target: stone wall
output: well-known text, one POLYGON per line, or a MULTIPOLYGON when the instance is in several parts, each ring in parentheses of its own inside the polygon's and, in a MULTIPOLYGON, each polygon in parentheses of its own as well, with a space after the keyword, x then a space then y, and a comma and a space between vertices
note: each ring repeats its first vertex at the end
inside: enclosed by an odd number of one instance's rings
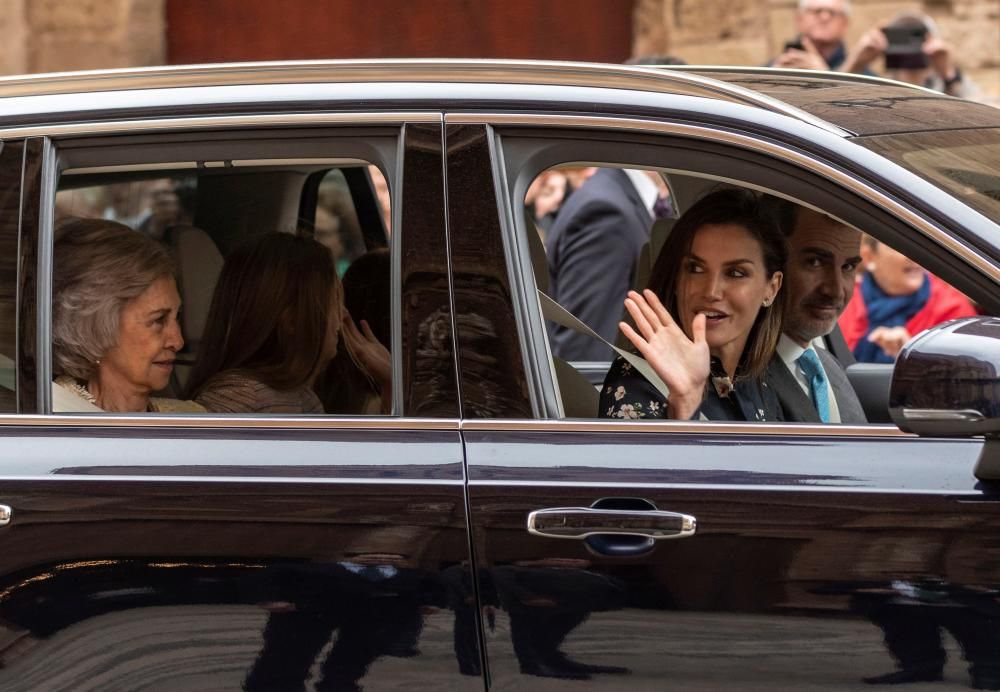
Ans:
MULTIPOLYGON (((633 55, 669 53, 680 57, 692 64, 761 65, 780 52, 784 42, 795 35, 796 0, 636 0, 634 14, 633 55)), ((963 70, 974 80, 984 97, 1000 104, 1000 0, 854 0, 848 42, 855 42, 865 30, 903 10, 922 10, 937 22, 944 38, 959 49, 958 57, 963 70)))
MULTIPOLYGON (((9 74, 165 64, 166 58, 165 0, 0 0, 0 74, 9 74)), ((760 65, 778 53, 785 40, 793 36, 796 0, 634 0, 633 54, 673 53, 693 64, 760 65)), ((961 65, 985 96, 1000 104, 1000 0, 855 0, 849 37, 852 42, 867 28, 903 9, 921 9, 936 19, 946 39, 961 48, 961 65)))
POLYGON ((166 39, 164 13, 164 0, 0 0, 0 35, 4 36, 0 48, 0 73, 9 74, 107 68, 164 64, 166 57, 166 39))

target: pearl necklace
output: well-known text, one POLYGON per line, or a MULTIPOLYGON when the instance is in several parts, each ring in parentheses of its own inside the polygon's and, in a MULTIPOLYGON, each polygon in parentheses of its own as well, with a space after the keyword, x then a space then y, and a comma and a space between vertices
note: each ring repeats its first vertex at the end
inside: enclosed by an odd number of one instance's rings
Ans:
POLYGON ((70 389, 76 394, 90 403, 100 408, 97 403, 97 401, 93 394, 83 385, 78 382, 74 377, 70 384, 70 389))

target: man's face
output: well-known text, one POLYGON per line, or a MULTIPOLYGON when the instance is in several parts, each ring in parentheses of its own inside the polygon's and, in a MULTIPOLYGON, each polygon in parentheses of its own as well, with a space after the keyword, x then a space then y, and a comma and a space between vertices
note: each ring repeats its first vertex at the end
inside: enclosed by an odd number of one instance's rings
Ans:
POLYGON ((852 296, 855 285, 856 272, 861 262, 860 250, 861 233, 826 216, 805 208, 799 208, 793 236, 789 240, 789 260, 785 278, 785 290, 789 292, 784 330, 787 335, 803 346, 813 339, 829 333, 852 296))
POLYGON ((807 0, 806 5, 797 13, 797 21, 799 33, 807 37, 819 47, 835 44, 841 42, 845 36, 848 24, 848 18, 842 0, 807 0))

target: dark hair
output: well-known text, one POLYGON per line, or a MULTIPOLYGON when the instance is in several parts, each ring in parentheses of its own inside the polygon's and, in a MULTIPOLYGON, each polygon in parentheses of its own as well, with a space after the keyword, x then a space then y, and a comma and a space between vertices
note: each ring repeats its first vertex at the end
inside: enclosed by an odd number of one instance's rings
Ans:
POLYGON ((284 233, 269 233, 239 247, 227 257, 215 289, 198 358, 188 385, 188 397, 196 397, 207 382, 218 373, 233 370, 251 371, 256 379, 277 390, 289 390, 306 384, 317 372, 326 345, 330 315, 331 296, 341 300, 341 288, 329 250, 316 240, 284 233))
POLYGON ((772 196, 765 196, 761 203, 772 210, 781 231, 787 242, 793 235, 801 207, 796 203, 780 198, 772 196))
MULTIPOLYGON (((362 319, 367 322, 377 340, 388 349, 391 344, 391 294, 390 290, 391 270, 390 253, 386 247, 368 252, 352 262, 342 278, 345 308, 359 327, 362 319)), ((380 395, 379 389, 364 370, 358 366, 346 348, 341 348, 325 371, 317 380, 315 390, 323 403, 325 412, 333 414, 361 414, 360 405, 370 398, 380 395)))
MULTIPOLYGON (((664 303, 673 318, 680 324, 677 307, 676 291, 683 260, 690 252, 694 237, 703 226, 711 224, 734 224, 745 228, 760 244, 765 267, 770 277, 777 271, 783 271, 787 260, 787 247, 780 229, 773 205, 762 196, 749 190, 727 188, 710 192, 688 209, 675 223, 652 269, 648 286, 664 303)), ((785 302, 784 291, 780 291, 770 308, 760 310, 749 335, 736 375, 756 379, 762 377, 773 355, 780 335, 785 302)))

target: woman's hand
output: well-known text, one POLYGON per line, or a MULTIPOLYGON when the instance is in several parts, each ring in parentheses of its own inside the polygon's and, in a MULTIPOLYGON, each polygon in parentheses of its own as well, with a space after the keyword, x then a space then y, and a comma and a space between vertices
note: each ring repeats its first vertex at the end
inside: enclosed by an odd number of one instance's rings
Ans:
POLYGON ((633 291, 629 292, 625 305, 636 324, 638 332, 623 321, 619 325, 621 330, 660 377, 670 390, 668 402, 670 418, 689 419, 696 412, 702 401, 705 384, 710 372, 710 356, 706 336, 706 318, 702 313, 695 317, 692 327, 693 340, 688 338, 654 293, 647 289, 641 295, 633 291))
POLYGON ((359 331, 352 318, 345 310, 343 324, 343 333, 346 346, 379 387, 381 391, 384 411, 387 405, 391 408, 392 363, 390 352, 375 337, 369 325, 365 320, 361 320, 361 330, 359 331))

